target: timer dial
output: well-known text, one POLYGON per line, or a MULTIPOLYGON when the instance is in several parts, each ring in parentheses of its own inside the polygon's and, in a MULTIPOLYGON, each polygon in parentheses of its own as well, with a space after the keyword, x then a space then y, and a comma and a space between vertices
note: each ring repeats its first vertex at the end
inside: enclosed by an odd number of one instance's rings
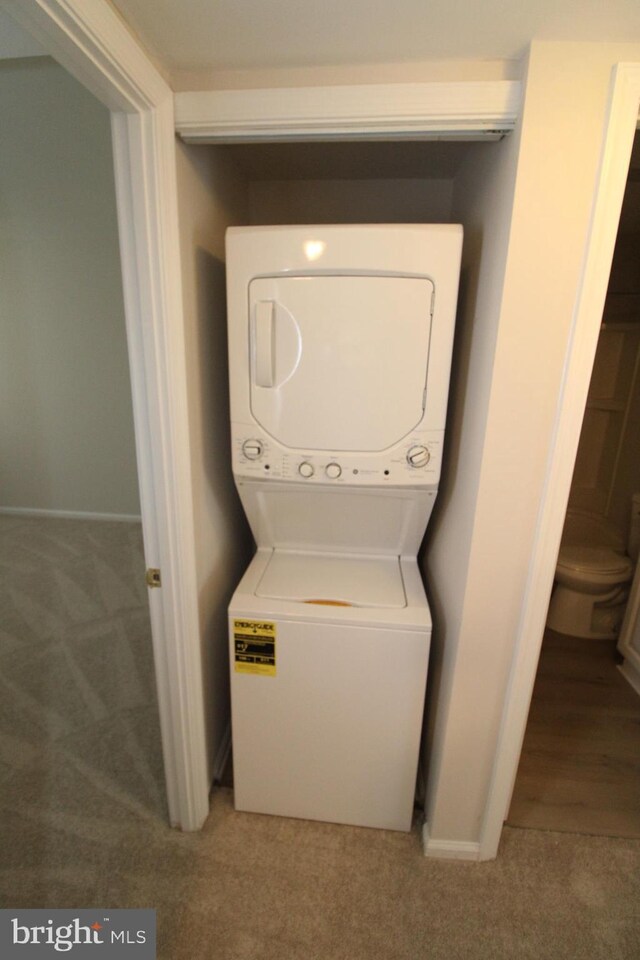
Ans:
POLYGON ((430 457, 430 452, 427 446, 419 444, 421 445, 415 445, 409 448, 406 459, 410 467, 417 468, 425 467, 429 463, 430 457))
POLYGON ((262 441, 255 439, 250 439, 243 442, 242 447, 243 455, 249 460, 257 460, 262 456, 264 449, 262 441))
POLYGON ((341 475, 342 469, 338 463, 332 462, 325 467, 325 472, 326 476, 330 479, 338 479, 341 475))

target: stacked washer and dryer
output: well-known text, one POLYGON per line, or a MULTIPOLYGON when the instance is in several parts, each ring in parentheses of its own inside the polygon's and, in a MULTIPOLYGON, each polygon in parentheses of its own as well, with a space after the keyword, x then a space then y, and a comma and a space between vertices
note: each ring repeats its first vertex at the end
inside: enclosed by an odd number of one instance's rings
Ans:
POLYGON ((227 261, 232 453, 234 479, 258 549, 229 606, 229 621, 235 806, 240 810, 399 830, 411 829, 432 623, 416 557, 434 504, 440 476, 463 229, 456 225, 233 227, 227 233, 227 261))

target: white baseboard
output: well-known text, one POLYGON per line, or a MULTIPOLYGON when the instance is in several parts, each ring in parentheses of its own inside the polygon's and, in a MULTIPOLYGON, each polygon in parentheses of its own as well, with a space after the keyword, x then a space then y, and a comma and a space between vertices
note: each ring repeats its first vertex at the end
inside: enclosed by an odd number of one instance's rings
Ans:
POLYGON ((425 857, 474 861, 480 861, 480 843, 470 841, 436 840, 429 837, 428 823, 424 823, 422 832, 423 848, 425 857))
POLYGON ((618 668, 627 681, 637 694, 640 695, 640 671, 629 660, 625 659, 623 663, 618 668))
POLYGON ((57 519, 72 519, 119 522, 141 522, 141 515, 102 513, 78 511, 55 510, 15 507, 0 507, 0 515, 6 515, 30 517, 39 517, 57 519))
POLYGON ((231 750, 231 724, 229 720, 214 760, 212 780, 214 784, 220 782, 231 750))

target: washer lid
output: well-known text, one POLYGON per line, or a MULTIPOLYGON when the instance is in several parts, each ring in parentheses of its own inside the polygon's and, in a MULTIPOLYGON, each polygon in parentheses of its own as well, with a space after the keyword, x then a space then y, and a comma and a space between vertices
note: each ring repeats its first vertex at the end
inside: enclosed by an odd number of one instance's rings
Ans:
POLYGON ((584 546, 571 545, 562 547, 560 552, 558 565, 569 570, 589 572, 591 571, 609 574, 630 574, 632 570, 632 563, 628 557, 606 547, 584 546))
POLYGON ((265 431, 286 447, 309 450, 354 451, 379 451, 394 445, 418 426, 424 416, 434 285, 425 277, 338 275, 256 278, 249 284, 249 328, 251 376, 250 401, 252 414, 265 431))
POLYGON ((386 608, 403 608, 407 606, 406 596, 398 557, 375 557, 326 554, 310 554, 298 552, 274 550, 256 589, 256 595, 263 598, 289 600, 310 604, 386 608))

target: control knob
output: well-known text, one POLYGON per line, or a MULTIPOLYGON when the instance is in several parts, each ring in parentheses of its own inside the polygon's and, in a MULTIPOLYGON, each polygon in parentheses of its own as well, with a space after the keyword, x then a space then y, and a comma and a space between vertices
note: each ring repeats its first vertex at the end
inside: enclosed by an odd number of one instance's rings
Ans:
POLYGON ((410 467, 417 468, 425 467, 430 462, 430 452, 427 446, 423 445, 415 445, 410 447, 407 453, 407 461, 410 467))
POLYGON ((299 464, 298 469, 298 473, 304 478, 311 478, 314 474, 314 468, 312 464, 308 461, 304 461, 299 464))
POLYGON ((262 441, 255 439, 250 439, 243 442, 242 447, 243 455, 249 460, 258 460, 262 455, 264 448, 262 441))
POLYGON ((330 479, 338 479, 341 475, 342 469, 338 463, 332 462, 326 465, 325 472, 326 476, 330 479))

